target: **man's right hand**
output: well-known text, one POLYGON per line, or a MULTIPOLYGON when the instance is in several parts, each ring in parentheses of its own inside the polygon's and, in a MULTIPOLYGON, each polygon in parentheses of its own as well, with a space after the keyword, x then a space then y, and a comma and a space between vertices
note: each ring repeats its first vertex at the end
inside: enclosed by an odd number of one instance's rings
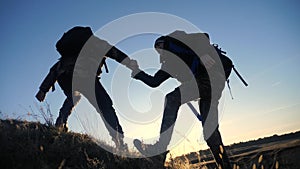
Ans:
POLYGON ((139 66, 136 60, 130 60, 130 62, 128 66, 130 69, 134 71, 135 70, 139 69, 139 66))
POLYGON ((139 66, 136 60, 131 60, 130 63, 130 69, 132 70, 131 77, 133 77, 140 72, 142 71, 139 69, 139 66))
POLYGON ((46 94, 46 93, 40 90, 39 90, 35 97, 38 99, 36 100, 40 100, 38 101, 43 102, 45 98, 46 94))

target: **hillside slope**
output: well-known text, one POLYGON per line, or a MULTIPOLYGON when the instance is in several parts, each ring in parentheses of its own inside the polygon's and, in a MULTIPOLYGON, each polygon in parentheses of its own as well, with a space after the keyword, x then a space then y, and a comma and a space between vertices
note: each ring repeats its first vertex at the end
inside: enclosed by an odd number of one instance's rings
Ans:
MULTIPOLYGON (((102 142, 100 147, 95 141, 88 136, 83 134, 68 132, 59 132, 56 128, 35 122, 31 122, 12 120, 0 120, 0 168, 3 169, 141 169, 156 169, 163 168, 164 160, 161 156, 157 156, 149 158, 128 158, 116 155, 112 153, 114 149, 102 142), (106 146, 105 150, 102 147, 106 146), (112 150, 109 153, 107 150, 112 150)), ((247 168, 274 168, 278 169, 283 168, 296 169, 300 168, 300 132, 279 136, 275 135, 271 137, 226 146, 232 163, 234 167, 242 169, 247 168)), ((168 168, 176 169, 191 168, 206 168, 208 169, 216 167, 213 159, 209 150, 202 150, 199 152, 194 152, 180 157, 176 157, 168 161, 168 168)))
MULTIPOLYGON (((47 126, 41 123, 12 120, 0 120, 0 169, 16 169, 20 168, 25 169, 52 169, 56 168, 61 169, 109 169, 118 168, 122 169, 139 168, 162 168, 164 162, 160 156, 145 159, 143 158, 127 158, 115 155, 103 149, 92 140, 89 136, 81 134, 68 132, 59 132, 56 128, 47 126)), ((106 146, 104 143, 100 146, 106 146)))

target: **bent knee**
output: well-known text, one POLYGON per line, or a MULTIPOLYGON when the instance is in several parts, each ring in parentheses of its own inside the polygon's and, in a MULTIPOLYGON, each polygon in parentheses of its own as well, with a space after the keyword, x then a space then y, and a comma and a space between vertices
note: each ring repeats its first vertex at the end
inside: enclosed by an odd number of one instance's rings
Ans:
POLYGON ((166 97, 166 101, 171 102, 180 102, 181 96, 180 91, 178 88, 176 89, 172 92, 167 94, 166 97))
POLYGON ((79 102, 81 98, 81 94, 79 93, 74 93, 73 96, 73 101, 74 105, 78 103, 79 102))

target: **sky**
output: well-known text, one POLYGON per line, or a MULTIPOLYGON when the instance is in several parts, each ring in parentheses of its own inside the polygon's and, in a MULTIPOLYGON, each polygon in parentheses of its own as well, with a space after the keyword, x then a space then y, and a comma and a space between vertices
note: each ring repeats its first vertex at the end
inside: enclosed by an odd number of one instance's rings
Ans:
MULTIPOLYGON (((123 17, 138 13, 149 12, 164 13, 181 18, 194 25, 201 30, 209 33, 213 43, 218 43, 233 61, 236 67, 250 85, 246 88, 233 72, 230 78, 230 82, 234 99, 231 98, 226 86, 220 103, 220 129, 225 145, 272 135, 292 132, 300 130, 300 92, 299 88, 300 80, 298 73, 300 72, 299 36, 300 24, 299 2, 295 0, 282 1, 278 0, 270 1, 220 1, 216 2, 200 1, 181 2, 177 0, 155 1, 107 1, 103 4, 99 1, 91 1, 82 3, 69 1, 0 1, 1 38, 0 45, 1 52, 0 73, 1 80, 0 93, 0 109, 2 118, 14 118, 34 120, 29 114, 39 114, 38 107, 45 104, 38 103, 34 96, 38 90, 39 86, 51 67, 60 57, 55 48, 55 44, 65 31, 77 25, 89 26, 95 31, 110 23, 123 17)), ((110 73, 102 75, 101 81, 107 91, 111 95, 126 136, 130 138, 147 138, 158 134, 164 101, 164 95, 173 90, 179 83, 172 78, 158 88, 152 89, 141 83, 130 78, 130 71, 118 64, 113 60, 109 60, 108 65, 110 73), (132 105, 144 118, 142 123, 129 112, 123 113, 127 111, 122 101, 118 95, 124 87, 123 83, 128 85, 126 90, 132 105)), ((180 110, 174 133, 172 138, 184 138, 173 149, 175 154, 186 153, 206 147, 200 123, 196 121, 193 115, 184 104, 180 110), (193 124, 191 128, 186 126, 187 122, 193 124)), ((159 35, 153 34, 147 34, 130 37, 115 45, 121 50, 138 61, 141 67, 149 73, 153 73, 160 67, 158 55, 153 49, 153 43, 159 35)), ((69 126, 72 131, 89 133, 100 139, 108 140, 106 131, 97 114, 84 97, 69 118, 69 126)), ((65 97, 57 84, 56 91, 48 93, 46 100, 50 107, 55 119, 65 97)), ((140 20, 136 25, 147 24, 149 20, 140 20)), ((158 28, 164 25, 156 24, 152 26, 158 28)), ((123 27, 115 28, 122 31, 123 27)), ((195 101, 194 106, 198 107, 195 101)))

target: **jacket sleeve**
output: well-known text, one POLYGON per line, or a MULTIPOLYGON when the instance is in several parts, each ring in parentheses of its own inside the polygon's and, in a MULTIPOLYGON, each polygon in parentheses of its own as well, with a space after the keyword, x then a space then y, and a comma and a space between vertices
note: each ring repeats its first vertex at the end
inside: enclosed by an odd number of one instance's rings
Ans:
POLYGON ((157 87, 166 80, 171 77, 171 75, 162 70, 158 70, 160 71, 156 72, 154 76, 152 76, 147 74, 143 71, 140 72, 134 76, 134 78, 142 81, 146 84, 151 87, 157 87))
POLYGON ((107 52, 106 56, 115 60, 120 63, 122 63, 123 60, 127 58, 128 58, 128 56, 120 50, 117 48, 113 46, 114 47, 110 47, 112 48, 107 52))
POLYGON ((46 93, 48 92, 51 87, 52 87, 52 91, 54 91, 54 85, 57 79, 58 75, 58 71, 60 64, 59 60, 58 62, 51 67, 49 72, 43 81, 39 88, 42 91, 46 93))
POLYGON ((96 57, 92 59, 96 59, 100 56, 106 56, 110 58, 115 60, 120 63, 125 59, 129 57, 124 53, 114 46, 110 44, 105 40, 103 40, 96 36, 91 36, 90 38, 85 45, 81 52, 83 54, 89 55, 89 57, 96 57))

